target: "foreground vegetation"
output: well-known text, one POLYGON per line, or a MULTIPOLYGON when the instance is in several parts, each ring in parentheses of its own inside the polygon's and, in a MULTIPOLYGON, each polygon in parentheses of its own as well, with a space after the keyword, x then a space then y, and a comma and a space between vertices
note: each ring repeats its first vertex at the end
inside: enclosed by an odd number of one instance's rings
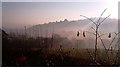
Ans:
POLYGON ((85 66, 98 65, 103 66, 108 65, 112 66, 113 65, 120 65, 118 59, 118 51, 116 50, 107 50, 107 54, 105 49, 97 49, 96 59, 95 61, 94 49, 80 48, 73 48, 75 47, 69 48, 64 48, 62 45, 58 45, 59 44, 59 42, 57 42, 61 40, 55 41, 54 45, 57 45, 59 46, 57 47, 59 48, 55 48, 50 46, 52 42, 51 38, 26 38, 25 36, 23 37, 18 37, 9 35, 3 31, 2 32, 2 47, 3 55, 2 53, 3 60, 1 61, 3 61, 2 65, 5 66, 79 66, 83 65, 85 66), (40 43, 43 41, 44 41, 44 43, 40 43))
POLYGON ((35 48, 33 49, 22 50, 18 49, 10 49, 5 52, 4 51, 3 58, 3 65, 12 66, 20 65, 21 67, 21 65, 24 66, 63 66, 68 65, 66 66, 76 65, 74 66, 79 65, 77 66, 86 65, 118 65, 116 51, 112 51, 113 53, 110 52, 108 56, 109 56, 109 60, 108 57, 106 57, 105 52, 105 51, 101 49, 102 50, 98 50, 99 52, 99 54, 98 54, 96 62, 95 62, 93 58, 95 57, 91 56, 87 50, 91 51, 89 52, 92 53, 95 51, 92 49, 79 49, 79 50, 72 48, 74 49, 39 49, 35 48), (23 57, 27 58, 23 60, 24 61, 18 59, 22 59, 22 57, 23 57))

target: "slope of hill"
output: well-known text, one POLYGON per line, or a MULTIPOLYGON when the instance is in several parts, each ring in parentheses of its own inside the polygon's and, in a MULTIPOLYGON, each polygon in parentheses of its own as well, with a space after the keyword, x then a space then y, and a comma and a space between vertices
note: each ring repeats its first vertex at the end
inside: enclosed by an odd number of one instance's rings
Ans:
MULTIPOLYGON (((54 37, 56 35, 60 36, 58 37, 62 39, 62 41, 58 43, 60 44, 65 44, 63 45, 68 47, 69 44, 69 46, 71 45, 76 47, 77 44, 79 44, 79 46, 84 47, 94 48, 94 43, 95 39, 94 41, 95 36, 86 32, 85 33, 86 37, 83 37, 83 31, 95 32, 90 28, 92 27, 96 26, 95 25, 87 19, 77 20, 72 21, 68 21, 66 18, 64 21, 48 22, 50 23, 42 24, 34 25, 34 26, 24 29, 19 30, 15 30, 15 33, 16 31, 18 35, 18 32, 22 32, 24 35, 25 33, 30 36, 39 37, 37 36, 48 38, 48 37, 52 37, 54 33, 54 37), (80 32, 80 36, 78 38, 77 35, 78 30, 80 32)), ((100 26, 99 31, 100 34, 108 33, 113 32, 117 32, 118 30, 118 23, 117 21, 119 20, 115 19, 113 19, 109 18, 105 20, 104 23, 100 26)), ((108 45, 109 45, 111 41, 114 36, 112 33, 112 38, 110 38, 112 39, 108 38, 108 34, 102 37, 102 38, 105 44, 107 44, 104 46, 108 47, 108 45)), ((101 48, 103 48, 103 45, 99 42, 100 45, 98 46, 101 48)), ((92 20, 97 21, 97 18, 91 18, 92 20)), ((101 21, 104 19, 102 18, 103 19, 99 21, 101 21)), ((117 41, 117 40, 118 39, 114 40, 117 41)), ((113 46, 115 46, 114 44, 113 46)), ((8 31, 7 32, 8 34, 8 31)), ((115 45, 115 42, 114 43, 115 45)))
MULTIPOLYGON (((77 20, 72 21, 68 21, 66 18, 64 21, 62 21, 56 22, 58 21, 54 22, 50 22, 46 24, 43 24, 35 25, 29 28, 28 29, 27 31, 33 35, 46 36, 51 36, 53 32, 54 33, 61 35, 60 36, 72 38, 72 37, 76 37, 76 35, 77 31, 81 31, 80 32, 84 31, 88 31, 92 32, 91 26, 92 27, 94 27, 94 24, 87 19, 77 20)), ((118 31, 117 27, 118 25, 117 21, 119 20, 115 19, 107 18, 109 19, 106 19, 100 27, 99 30, 100 28, 100 33, 117 32, 118 31)), ((92 20, 97 21, 97 18, 92 18, 92 20)), ((103 19, 102 17, 101 22, 103 19)))

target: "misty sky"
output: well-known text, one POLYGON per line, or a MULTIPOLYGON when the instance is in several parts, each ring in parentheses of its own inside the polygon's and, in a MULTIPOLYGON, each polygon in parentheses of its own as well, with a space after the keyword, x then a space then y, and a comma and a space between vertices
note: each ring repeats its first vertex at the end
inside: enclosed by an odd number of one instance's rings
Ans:
POLYGON ((71 20, 76 20, 81 19, 83 18, 79 16, 81 15, 84 15, 90 17, 98 17, 106 7, 108 9, 104 15, 104 17, 110 14, 111 14, 110 18, 115 18, 119 17, 117 15, 117 1, 116 3, 111 0, 112 1, 107 2, 107 1, 105 2, 101 0, 100 2, 3 2, 2 5, 2 22, 3 27, 10 28, 17 28, 15 27, 19 28, 25 26, 29 26, 38 24, 42 24, 45 23, 58 21, 66 19, 71 20))

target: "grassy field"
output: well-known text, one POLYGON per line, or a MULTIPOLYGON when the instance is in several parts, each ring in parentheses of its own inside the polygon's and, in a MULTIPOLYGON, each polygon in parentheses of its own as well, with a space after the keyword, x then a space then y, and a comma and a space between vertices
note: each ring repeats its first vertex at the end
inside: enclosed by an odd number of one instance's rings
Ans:
POLYGON ((10 49, 5 52, 4 51, 3 58, 4 58, 3 61, 3 65, 12 66, 20 65, 21 67, 21 65, 24 66, 67 66, 65 65, 69 66, 74 65, 74 66, 89 65, 118 65, 117 62, 117 56, 116 58, 117 54, 116 56, 117 52, 116 51, 112 51, 111 53, 110 50, 106 56, 106 54, 104 50, 100 49, 98 50, 97 55, 97 59, 95 62, 94 57, 94 49, 81 49, 83 48, 79 49, 71 48, 61 49, 63 48, 57 49, 45 49, 35 48, 33 49, 28 49, 24 50, 16 49, 10 49), (24 61, 20 62, 19 59, 22 56, 26 57, 26 59, 24 61), (20 63, 17 63, 18 62, 20 63))
POLYGON ((95 49, 81 48, 78 49, 73 47, 69 48, 62 47, 65 45, 61 46, 59 41, 64 39, 65 38, 60 38, 54 39, 54 43, 52 40, 52 38, 45 38, 41 37, 37 38, 29 38, 19 37, 11 36, 13 37, 6 35, 2 35, 2 65, 5 66, 84 66, 99 65, 106 66, 111 65, 109 66, 116 65, 120 65, 119 61, 118 60, 118 51, 113 50, 97 49, 97 51, 95 54, 95 49), (57 48, 53 46, 58 46, 57 48), (96 58, 95 60, 95 56, 96 54, 96 58), (52 43, 52 48, 51 46, 52 43))

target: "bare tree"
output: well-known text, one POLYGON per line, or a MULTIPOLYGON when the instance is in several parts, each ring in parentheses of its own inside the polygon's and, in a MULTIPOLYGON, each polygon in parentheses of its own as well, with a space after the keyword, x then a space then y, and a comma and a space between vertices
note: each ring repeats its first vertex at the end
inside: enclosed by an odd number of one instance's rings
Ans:
MULTIPOLYGON (((95 62, 97 59, 96 55, 97 57, 97 49, 98 41, 98 37, 102 40, 100 37, 99 32, 99 26, 111 15, 109 15, 106 17, 101 21, 100 20, 102 16, 107 9, 105 9, 100 16, 97 21, 98 22, 95 22, 91 19, 85 16, 81 15, 79 16, 81 16, 88 19, 89 20, 95 25, 95 28, 92 27, 92 29, 96 32, 92 34, 96 35, 95 36, 95 54, 94 52, 95 56, 94 54, 95 58, 95 62)), ((107 48, 105 46, 104 44, 104 48, 107 48)), ((90 33, 91 33, 91 32, 90 31, 90 33)))

